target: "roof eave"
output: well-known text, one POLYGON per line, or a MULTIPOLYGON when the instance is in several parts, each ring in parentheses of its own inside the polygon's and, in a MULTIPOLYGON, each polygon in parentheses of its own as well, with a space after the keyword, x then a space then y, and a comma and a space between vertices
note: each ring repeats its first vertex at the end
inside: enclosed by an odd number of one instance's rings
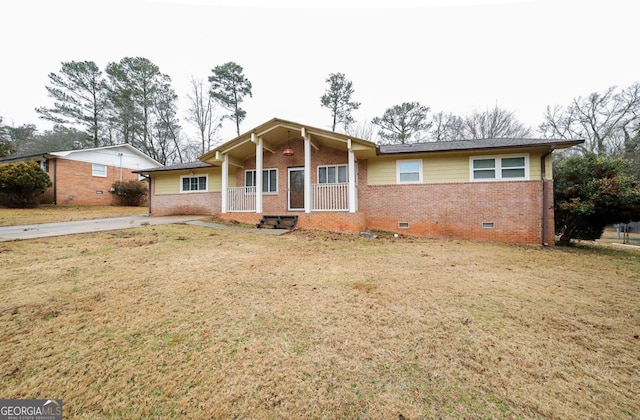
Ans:
POLYGON ((451 149, 426 150, 391 151, 387 152, 382 151, 378 145, 376 148, 376 156, 386 156, 410 154, 423 154, 446 153, 463 153, 496 150, 503 150, 541 148, 564 149, 584 143, 584 140, 568 140, 560 142, 536 143, 534 144, 512 145, 486 146, 482 147, 475 147, 460 149, 453 148, 451 149))

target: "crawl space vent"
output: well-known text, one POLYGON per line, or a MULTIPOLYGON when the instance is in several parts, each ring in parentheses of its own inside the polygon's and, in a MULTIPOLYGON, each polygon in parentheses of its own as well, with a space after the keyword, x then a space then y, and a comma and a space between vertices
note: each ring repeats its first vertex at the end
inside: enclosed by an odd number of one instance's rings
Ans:
POLYGON ((401 228, 408 228, 410 227, 409 222, 398 222, 398 227, 401 228))

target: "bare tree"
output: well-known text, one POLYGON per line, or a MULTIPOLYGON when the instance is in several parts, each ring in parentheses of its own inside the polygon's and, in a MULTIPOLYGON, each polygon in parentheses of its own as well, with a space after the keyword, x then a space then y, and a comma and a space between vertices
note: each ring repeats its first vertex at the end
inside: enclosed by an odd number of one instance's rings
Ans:
POLYGON ((355 122, 349 125, 346 130, 345 134, 366 140, 373 141, 374 133, 374 127, 372 123, 366 121, 362 123, 358 122, 355 122))
POLYGON ((442 111, 433 115, 431 129, 429 133, 430 138, 435 141, 446 141, 459 140, 464 138, 463 130, 464 124, 464 119, 451 113, 446 114, 442 111))
POLYGON ((500 108, 496 105, 493 109, 482 112, 475 112, 464 117, 462 139, 513 138, 530 137, 532 130, 519 121, 518 121, 514 113, 500 108))
POLYGON ((584 151, 590 151, 600 155, 618 155, 624 152, 634 137, 634 129, 640 122, 640 83, 637 82, 627 88, 619 90, 615 85, 602 92, 594 92, 585 97, 574 98, 568 106, 548 106, 545 113, 545 121, 539 126, 539 130, 544 137, 557 137, 569 139, 584 139, 585 143, 581 146, 584 151))
POLYGON ((221 126, 221 118, 215 111, 215 103, 203 81, 192 76, 191 79, 191 91, 187 96, 189 107, 186 119, 197 128, 200 136, 201 146, 200 154, 203 154, 210 150, 213 142, 215 142, 218 131, 221 126))

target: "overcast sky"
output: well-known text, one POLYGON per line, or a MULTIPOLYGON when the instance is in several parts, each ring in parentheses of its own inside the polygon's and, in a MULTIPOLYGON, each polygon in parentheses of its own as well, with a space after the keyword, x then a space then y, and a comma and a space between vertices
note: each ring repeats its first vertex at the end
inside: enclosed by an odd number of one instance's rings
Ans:
MULTIPOLYGON (((146 57, 172 78, 173 86, 179 96, 180 117, 185 115, 190 76, 206 79, 214 67, 232 60, 242 66, 253 87, 253 96, 241 104, 248 114, 240 129, 244 132, 274 117, 330 129, 330 112, 320 106, 320 98, 327 86, 325 81, 330 73, 342 72, 355 85, 353 99, 363 104, 353 115, 358 122, 370 121, 391 106, 410 101, 418 101, 434 110, 463 114, 496 106, 513 111, 522 122, 537 127, 547 105, 565 105, 573 98, 616 85, 625 88, 640 79, 638 21, 640 2, 636 0, 571 1, 567 0, 448 0, 252 0, 4 0, 2 4, 0 87, 0 115, 8 125, 36 124, 41 131, 51 127, 34 112, 35 107, 53 105, 46 91, 49 73, 60 71, 61 62, 91 60, 104 70, 106 64, 128 56, 146 57)), ((226 120, 221 137, 226 141, 235 135, 233 122, 226 120)), ((191 128, 183 121, 181 125, 191 133, 191 128)))

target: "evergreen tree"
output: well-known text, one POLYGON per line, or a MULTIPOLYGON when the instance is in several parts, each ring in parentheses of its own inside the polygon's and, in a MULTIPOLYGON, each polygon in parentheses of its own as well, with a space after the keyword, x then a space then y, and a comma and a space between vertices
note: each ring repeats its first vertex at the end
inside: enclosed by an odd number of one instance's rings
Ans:
POLYGON ((49 73, 50 85, 46 87, 50 97, 55 101, 53 107, 40 107, 36 109, 41 118, 51 121, 58 125, 83 127, 91 138, 94 147, 100 146, 101 142, 99 138, 100 126, 103 122, 103 111, 105 103, 106 89, 102 73, 95 63, 91 61, 69 62, 63 62, 59 73, 49 73))
POLYGON ((332 131, 335 132, 337 124, 342 123, 346 131, 349 125, 355 122, 351 113, 360 107, 360 103, 351 100, 354 91, 352 82, 346 79, 345 74, 341 73, 333 73, 325 80, 329 85, 324 95, 320 98, 322 107, 329 108, 332 118, 332 131))
POLYGON ((233 62, 229 62, 222 65, 217 66, 212 70, 212 74, 208 79, 211 84, 210 95, 218 104, 231 113, 222 117, 235 121, 237 134, 240 135, 240 124, 246 116, 246 111, 239 107, 246 96, 252 97, 252 83, 243 75, 243 68, 239 65, 233 62))
POLYGON ((386 110, 382 117, 377 117, 372 120, 372 123, 380 127, 378 134, 382 143, 391 144, 404 144, 409 142, 412 137, 427 129, 431 126, 427 119, 429 108, 420 104, 419 102, 405 102, 400 105, 396 105, 386 110))

